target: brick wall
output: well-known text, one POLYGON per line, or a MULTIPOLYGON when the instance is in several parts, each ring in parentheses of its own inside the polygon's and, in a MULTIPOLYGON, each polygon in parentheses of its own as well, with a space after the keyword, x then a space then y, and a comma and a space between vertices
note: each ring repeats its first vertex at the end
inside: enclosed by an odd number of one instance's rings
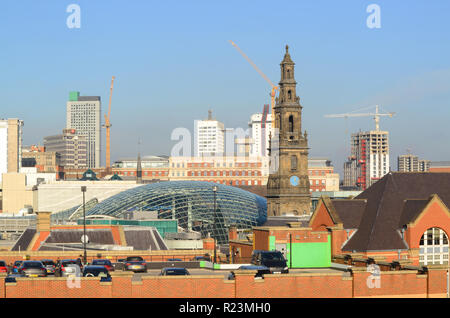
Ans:
POLYGON ((355 270, 353 274, 353 297, 390 297, 413 298, 417 297, 426 298, 427 296, 427 274, 418 274, 417 271, 393 271, 381 272, 378 286, 373 280, 368 283, 368 280, 371 273, 367 272, 365 268, 359 268, 359 270, 355 270))
POLYGON ((151 276, 143 277, 142 283, 136 282, 133 283, 131 297, 141 298, 139 297, 152 298, 234 298, 235 296, 233 281, 224 280, 223 275, 205 275, 203 276, 197 276, 185 277, 179 276, 163 277, 151 276))
POLYGON ((343 277, 341 273, 335 274, 279 274, 269 275, 263 279, 254 279, 253 275, 246 273, 236 275, 236 297, 239 298, 337 298, 345 297, 350 298, 352 295, 352 282, 351 277, 343 277))
POLYGON ((445 297, 446 293, 446 269, 440 268, 429 269, 428 273, 420 274, 416 271, 392 271, 382 272, 379 288, 368 286, 367 281, 370 274, 363 268, 353 270, 352 276, 339 273, 306 273, 266 275, 264 279, 255 279, 253 271, 237 271, 235 280, 225 280, 222 274, 210 275, 161 277, 157 276, 143 276, 141 281, 132 281, 130 273, 112 272, 112 282, 100 282, 98 278, 81 278, 80 288, 67 286, 67 278, 48 277, 44 278, 18 278, 16 283, 4 283, 4 276, 0 276, 0 298, 99 298, 138 298, 142 297, 149 298, 340 298, 363 297, 445 297))

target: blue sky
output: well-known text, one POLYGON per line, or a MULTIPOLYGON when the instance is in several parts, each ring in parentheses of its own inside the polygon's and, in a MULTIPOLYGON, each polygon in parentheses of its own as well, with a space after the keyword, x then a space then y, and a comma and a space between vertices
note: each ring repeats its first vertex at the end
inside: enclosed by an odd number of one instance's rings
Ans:
POLYGON ((396 157, 409 149, 423 158, 434 160, 450 160, 448 120, 450 115, 450 1, 400 1, 264 1, 189 1, 57 0, 27 1, 17 0, 3 3, 0 12, 0 88, 1 96, 0 117, 24 119, 24 145, 42 143, 44 136, 60 133, 65 124, 65 105, 70 91, 77 90, 83 95, 101 95, 103 112, 107 111, 111 75, 116 76, 111 115, 112 160, 136 155, 138 137, 142 143, 140 147, 143 155, 169 154, 174 142, 170 141, 171 131, 178 126, 193 129, 194 120, 206 118, 208 109, 213 109, 213 115, 231 128, 246 127, 251 114, 262 110, 263 104, 269 103, 270 86, 227 41, 232 39, 275 84, 280 78, 279 64, 283 57, 286 43, 296 66, 297 91, 303 106, 303 126, 309 133, 310 156, 330 157, 339 172, 349 151, 349 134, 354 131, 371 129, 375 126, 372 118, 345 119, 324 118, 325 114, 343 113, 378 104, 386 111, 397 112, 395 117, 381 119, 381 128, 390 130, 391 166, 396 171, 396 157), (69 29, 65 23, 69 14, 65 11, 69 4, 78 4, 81 9, 81 29, 69 29), (381 9, 381 29, 368 29, 366 7, 377 3, 381 9))

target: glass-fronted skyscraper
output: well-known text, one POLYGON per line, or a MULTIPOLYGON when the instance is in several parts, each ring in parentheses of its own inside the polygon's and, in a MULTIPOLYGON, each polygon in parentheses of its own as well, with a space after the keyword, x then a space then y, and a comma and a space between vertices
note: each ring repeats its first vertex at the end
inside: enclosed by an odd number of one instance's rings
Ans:
POLYGON ((266 221, 267 215, 266 199, 250 192, 234 187, 207 182, 195 181, 173 181, 148 184, 121 192, 103 201, 87 211, 88 216, 100 215, 121 218, 125 212, 136 211, 157 211, 159 219, 178 219, 178 225, 186 230, 199 231, 205 238, 209 233, 212 237, 216 237, 219 244, 228 243, 228 226, 233 225, 243 229, 261 225, 266 221), (214 195, 213 186, 218 188, 214 195))

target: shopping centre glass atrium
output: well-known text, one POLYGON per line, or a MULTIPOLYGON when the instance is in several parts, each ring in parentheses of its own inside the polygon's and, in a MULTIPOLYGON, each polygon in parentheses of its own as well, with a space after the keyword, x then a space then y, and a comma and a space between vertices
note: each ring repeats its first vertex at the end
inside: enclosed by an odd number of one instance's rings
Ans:
POLYGON ((124 213, 135 211, 157 211, 158 219, 177 219, 179 226, 186 230, 199 231, 205 238, 209 233, 212 237, 216 237, 219 244, 228 243, 228 227, 234 225, 242 229, 263 225, 267 217, 267 206, 266 199, 250 192, 235 187, 200 181, 170 181, 143 185, 117 194, 105 200, 86 211, 86 216, 109 216, 119 218, 123 218, 124 213), (212 191, 216 186, 216 192, 212 191))

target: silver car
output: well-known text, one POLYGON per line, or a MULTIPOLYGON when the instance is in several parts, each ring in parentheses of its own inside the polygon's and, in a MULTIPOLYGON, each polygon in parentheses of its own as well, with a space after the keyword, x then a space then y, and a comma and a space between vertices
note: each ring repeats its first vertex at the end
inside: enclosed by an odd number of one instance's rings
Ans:
POLYGON ((18 273, 21 274, 25 275, 27 277, 46 277, 47 275, 47 271, 41 261, 23 261, 21 265, 18 270, 18 273))

